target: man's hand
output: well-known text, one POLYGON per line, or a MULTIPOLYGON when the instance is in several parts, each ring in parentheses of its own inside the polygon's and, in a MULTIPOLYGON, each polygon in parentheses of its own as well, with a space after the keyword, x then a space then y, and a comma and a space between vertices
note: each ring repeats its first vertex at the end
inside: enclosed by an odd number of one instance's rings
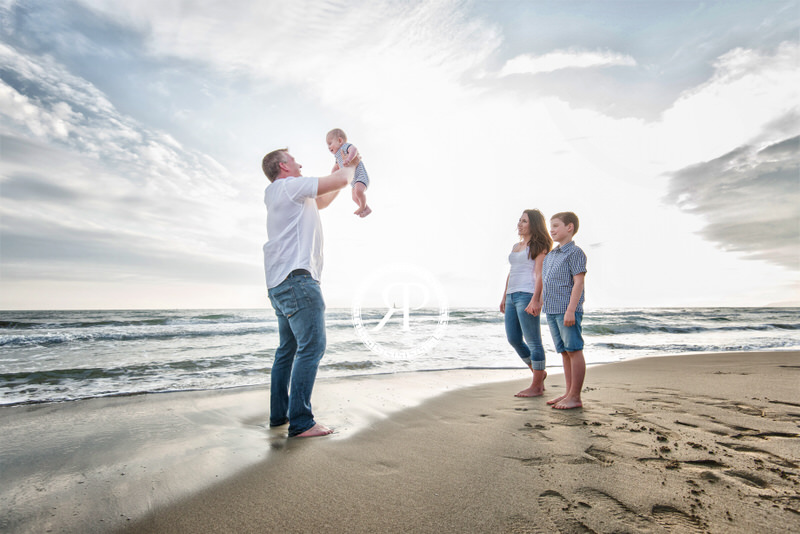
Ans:
POLYGON ((564 326, 573 326, 575 323, 575 312, 570 310, 567 310, 564 315, 564 326))
POLYGON ((346 166, 351 166, 349 165, 357 166, 360 161, 360 155, 357 148, 353 144, 349 148, 346 156, 343 160, 343 164, 346 166))

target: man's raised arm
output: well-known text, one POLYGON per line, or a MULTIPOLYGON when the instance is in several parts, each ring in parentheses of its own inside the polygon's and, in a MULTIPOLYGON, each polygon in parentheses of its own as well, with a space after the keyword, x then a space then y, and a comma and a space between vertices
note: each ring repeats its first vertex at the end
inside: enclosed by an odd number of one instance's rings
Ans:
POLYGON ((346 166, 332 173, 332 174, 318 179, 318 187, 316 201, 318 209, 322 209, 330 205, 337 195, 339 191, 345 187, 352 181, 355 172, 355 168, 358 163, 358 159, 352 161, 346 166))

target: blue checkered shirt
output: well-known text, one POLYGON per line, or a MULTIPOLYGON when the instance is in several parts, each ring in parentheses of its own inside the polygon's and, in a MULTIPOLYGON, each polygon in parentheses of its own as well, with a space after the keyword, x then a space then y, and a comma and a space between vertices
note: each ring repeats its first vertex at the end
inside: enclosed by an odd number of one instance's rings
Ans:
MULTIPOLYGON (((566 312, 574 285, 573 276, 582 273, 586 273, 586 254, 571 241, 565 245, 556 247, 545 256, 542 275, 543 285, 543 312, 547 314, 562 314, 566 312)), ((575 312, 583 312, 584 295, 582 292, 575 312)))

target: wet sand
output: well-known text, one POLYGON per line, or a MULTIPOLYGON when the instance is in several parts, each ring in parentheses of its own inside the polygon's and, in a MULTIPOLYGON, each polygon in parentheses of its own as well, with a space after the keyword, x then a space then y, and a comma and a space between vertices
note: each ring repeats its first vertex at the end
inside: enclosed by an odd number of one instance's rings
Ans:
MULTIPOLYGON (((560 411, 549 408, 544 401, 563 392, 563 376, 550 373, 545 397, 524 399, 512 396, 530 382, 522 371, 511 374, 521 379, 459 388, 458 372, 423 373, 321 383, 315 393, 315 410, 320 421, 338 428, 332 437, 286 440, 285 428, 271 431, 264 429, 266 391, 207 392, 99 400, 102 409, 93 409, 90 402, 30 409, 13 417, 0 412, 3 428, 14 432, 14 421, 57 421, 77 423, 74 433, 88 432, 88 415, 113 405, 117 419, 140 417, 137 436, 126 450, 124 433, 111 434, 101 446, 88 439, 82 465, 46 465, 40 472, 45 494, 58 482, 64 486, 60 499, 49 500, 49 510, 31 506, 25 522, 9 511, 37 492, 30 476, 13 478, 26 484, 0 490, 5 517, 16 518, 10 532, 294 532, 791 532, 800 530, 800 356, 799 352, 702 354, 643 359, 589 368, 581 410, 560 411), (137 460, 118 473, 121 458, 128 454, 137 460), (188 472, 203 480, 191 485, 181 482, 188 472), (150 420, 155 430, 143 440, 139 435, 150 420), (454 390, 423 401, 444 385, 454 390), (130 472, 138 482, 128 489, 123 481, 130 472), (102 469, 101 476, 79 480, 102 469), (215 469, 219 481, 209 480, 215 469)), ((466 382, 503 378, 499 373, 480 371, 466 382)), ((33 462, 58 453, 33 448, 28 457, 33 462)))

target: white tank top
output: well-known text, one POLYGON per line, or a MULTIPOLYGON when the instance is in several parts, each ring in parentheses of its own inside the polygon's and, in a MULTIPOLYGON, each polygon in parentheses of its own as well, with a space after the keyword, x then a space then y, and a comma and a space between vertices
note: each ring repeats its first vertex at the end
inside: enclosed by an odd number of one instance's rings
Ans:
POLYGON ((518 292, 524 292, 533 294, 535 290, 535 261, 529 258, 529 248, 528 247, 518 252, 513 252, 509 253, 510 273, 508 283, 507 294, 518 292))

